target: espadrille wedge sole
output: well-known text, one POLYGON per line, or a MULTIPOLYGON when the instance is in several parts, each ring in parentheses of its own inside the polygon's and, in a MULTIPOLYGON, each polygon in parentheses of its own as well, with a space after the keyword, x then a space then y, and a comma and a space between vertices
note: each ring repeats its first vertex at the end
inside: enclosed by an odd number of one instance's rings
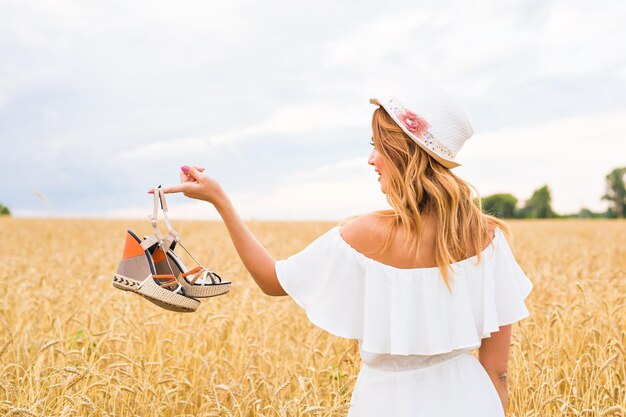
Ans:
POLYGON ((192 312, 196 311, 200 303, 199 301, 192 298, 186 297, 166 289, 155 283, 153 274, 140 281, 135 280, 120 274, 115 274, 113 281, 113 286, 122 290, 135 292, 141 295, 148 300, 161 307, 172 311, 181 312, 192 312))
POLYGON ((193 298, 185 296, 184 290, 174 275, 164 274, 157 274, 153 261, 152 256, 147 248, 142 247, 139 239, 130 229, 126 235, 126 241, 122 258, 113 279, 113 286, 121 290, 135 292, 155 304, 165 309, 178 312, 192 312, 197 310, 200 302, 193 298))

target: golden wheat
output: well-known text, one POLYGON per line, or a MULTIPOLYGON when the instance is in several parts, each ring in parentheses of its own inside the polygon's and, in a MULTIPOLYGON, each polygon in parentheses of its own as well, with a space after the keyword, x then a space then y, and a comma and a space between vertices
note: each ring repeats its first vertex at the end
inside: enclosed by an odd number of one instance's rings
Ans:
MULTIPOLYGON (((309 323, 304 313, 288 297, 270 298, 258 290, 237 256, 223 224, 216 222, 174 222, 188 248, 226 279, 233 281, 233 289, 225 296, 204 300, 195 314, 168 313, 136 295, 114 289, 110 282, 121 254, 125 229, 130 228, 139 234, 150 234, 149 222, 66 219, 0 219, 0 281, 4 293, 0 306, 0 415, 49 416, 345 416, 360 361, 354 342, 333 337, 309 323)), ((536 286, 527 301, 532 316, 514 325, 509 374, 510 386, 509 416, 625 416, 626 292, 626 221, 550 221, 512 221, 516 258, 536 286)), ((247 222, 254 233, 278 260, 294 254, 335 224, 326 222, 247 222)))

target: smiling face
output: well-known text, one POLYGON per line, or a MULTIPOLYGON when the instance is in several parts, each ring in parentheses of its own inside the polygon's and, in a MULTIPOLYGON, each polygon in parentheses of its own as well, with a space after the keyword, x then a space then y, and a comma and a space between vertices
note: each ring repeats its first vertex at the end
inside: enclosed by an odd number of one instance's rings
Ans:
POLYGON ((374 166, 375 170, 378 175, 378 180, 381 184, 381 190, 384 194, 386 192, 385 187, 385 178, 386 180, 385 172, 385 168, 382 156, 377 150, 374 145, 373 141, 369 143, 374 147, 368 159, 368 164, 374 166))

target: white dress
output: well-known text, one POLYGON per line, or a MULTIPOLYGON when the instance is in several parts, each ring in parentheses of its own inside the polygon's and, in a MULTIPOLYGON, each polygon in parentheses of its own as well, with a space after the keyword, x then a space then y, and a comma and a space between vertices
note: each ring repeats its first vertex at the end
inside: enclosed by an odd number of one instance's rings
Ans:
POLYGON ((478 360, 468 352, 479 347, 483 338, 488 338, 502 326, 516 322, 530 315, 524 302, 533 285, 516 261, 501 229, 497 228, 492 243, 483 250, 481 264, 476 264, 476 256, 453 263, 452 292, 448 290, 437 267, 404 269, 380 263, 355 250, 340 236, 340 226, 335 226, 299 252, 276 263, 276 273, 281 286, 305 311, 312 323, 336 336, 358 340, 362 364, 351 398, 348 417, 446 417, 450 416, 479 417, 504 417, 502 405, 494 385, 478 360))

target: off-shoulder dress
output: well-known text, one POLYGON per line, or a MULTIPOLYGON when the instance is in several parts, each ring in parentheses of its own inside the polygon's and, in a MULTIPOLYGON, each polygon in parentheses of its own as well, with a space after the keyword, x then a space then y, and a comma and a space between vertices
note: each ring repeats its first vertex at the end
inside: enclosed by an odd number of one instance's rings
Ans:
POLYGON ((453 272, 450 292, 443 281, 438 267, 403 269, 381 263, 358 252, 341 237, 340 226, 335 226, 297 253, 276 263, 276 273, 281 286, 305 312, 312 323, 336 336, 358 340, 362 363, 351 398, 348 417, 503 417, 504 411, 496 390, 487 373, 480 363, 469 351, 480 347, 482 339, 487 338, 501 326, 516 322, 528 316, 529 312, 524 301, 534 286, 516 260, 501 229, 496 227, 492 242, 481 252, 482 261, 477 264, 477 255, 452 264, 453 272))

